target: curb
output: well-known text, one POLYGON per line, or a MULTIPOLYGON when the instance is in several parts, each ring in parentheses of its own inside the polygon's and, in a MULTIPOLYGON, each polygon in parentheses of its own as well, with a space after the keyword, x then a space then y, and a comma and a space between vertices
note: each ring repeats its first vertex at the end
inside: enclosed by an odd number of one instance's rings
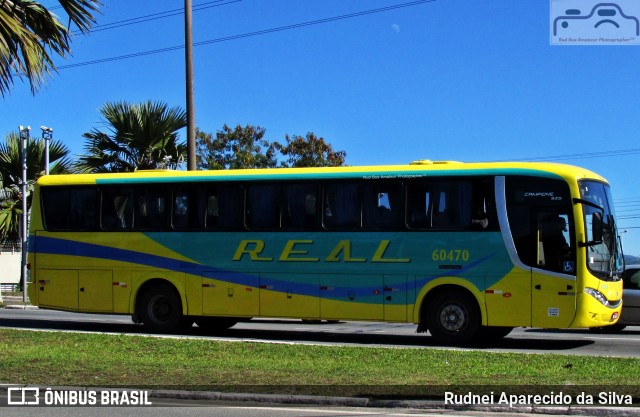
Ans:
POLYGON ((6 295, 2 297, 2 301, 5 309, 14 309, 35 310, 39 307, 29 304, 24 304, 23 297, 21 296, 8 296, 6 295))
POLYGON ((368 407, 370 402, 369 398, 339 397, 316 396, 308 395, 280 394, 237 393, 223 392, 199 391, 155 390, 149 390, 149 398, 155 398, 192 400, 252 402, 263 403, 293 404, 320 405, 329 405, 355 407, 368 407))
POLYGON ((6 305, 5 303, 4 309, 13 309, 32 310, 36 310, 39 308, 36 306, 30 305, 12 304, 6 305))

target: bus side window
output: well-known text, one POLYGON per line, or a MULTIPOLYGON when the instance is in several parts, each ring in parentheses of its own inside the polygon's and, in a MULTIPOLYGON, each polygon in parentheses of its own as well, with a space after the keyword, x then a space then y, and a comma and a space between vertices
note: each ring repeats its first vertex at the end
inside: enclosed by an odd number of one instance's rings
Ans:
POLYGON ((538 260, 539 267, 558 272, 563 272, 563 265, 564 261, 571 258, 571 250, 567 224, 568 214, 542 213, 538 216, 539 243, 538 260))
POLYGON ((429 184, 423 183, 418 184, 410 184, 407 189, 408 197, 408 203, 409 207, 408 212, 408 224, 410 228, 423 229, 431 227, 431 216, 430 216, 432 200, 429 184))
POLYGON ((102 228, 109 230, 115 230, 132 229, 134 221, 134 194, 132 189, 128 188, 105 188, 103 189, 102 206, 102 228))
POLYGON ((173 201, 174 202, 173 213, 173 226, 178 229, 183 229, 189 227, 189 212, 190 206, 189 195, 186 191, 178 189, 175 193, 173 201))
POLYGON ((359 201, 358 185, 354 183, 332 183, 325 186, 325 203, 323 223, 328 229, 352 229, 361 227, 361 217, 359 201))
POLYGON ((98 215, 98 205, 99 197, 97 189, 84 187, 66 188, 56 188, 44 188, 42 191, 42 202, 45 226, 48 230, 71 231, 78 231, 95 230, 97 227, 98 215))
POLYGON ((246 218, 247 227, 251 229, 275 229, 280 227, 280 221, 279 186, 274 184, 252 184, 247 187, 246 218))
POLYGON ((402 188, 401 184, 389 183, 391 184, 378 184, 365 186, 363 192, 363 227, 370 229, 381 229, 386 230, 397 229, 403 227, 404 213, 404 209, 402 188))
POLYGON ((199 213, 203 211, 199 209, 198 190, 196 187, 187 185, 177 185, 175 189, 173 197, 173 205, 172 224, 174 229, 194 229, 204 227, 205 221, 204 216, 199 216, 199 213))
POLYGON ((499 230, 499 226, 497 218, 497 214, 495 204, 495 193, 493 183, 493 178, 489 179, 487 178, 473 183, 473 194, 471 228, 475 230, 494 231, 499 230))
POLYGON ((165 189, 153 187, 154 188, 139 188, 137 194, 137 221, 135 225, 135 229, 162 229, 168 227, 168 213, 166 201, 167 201, 165 189))
POLYGON ((229 230, 242 228, 243 224, 243 207, 244 201, 243 188, 238 184, 216 184, 206 187, 199 198, 202 203, 200 207, 204 208, 204 216, 207 230, 222 229, 229 230))
POLYGON ((438 199, 433 203, 432 224, 434 228, 455 229, 466 228, 472 224, 471 214, 473 202, 472 193, 473 188, 471 181, 453 181, 444 181, 434 185, 434 197, 438 199))
POLYGON ((69 226, 70 215, 69 210, 69 189, 49 188, 42 189, 42 201, 45 225, 48 230, 67 230, 69 226))
POLYGON ((435 193, 436 202, 432 208, 431 218, 432 220, 432 226, 435 228, 443 228, 449 226, 450 224, 448 217, 452 212, 452 208, 448 210, 447 203, 447 193, 443 191, 439 191, 435 193))
POLYGON ((77 189, 73 192, 70 193, 69 230, 94 230, 97 228, 98 216, 99 211, 98 206, 99 196, 97 191, 94 187, 93 189, 77 189))
POLYGON ((283 189, 283 195, 284 199, 282 211, 282 228, 305 229, 314 228, 317 224, 317 186, 308 184, 286 184, 283 189))
POLYGON ((525 265, 557 272, 574 273, 575 265, 575 243, 574 232, 571 227, 573 219, 571 212, 570 193, 568 185, 561 180, 520 176, 507 176, 505 184, 508 223, 518 257, 525 265))

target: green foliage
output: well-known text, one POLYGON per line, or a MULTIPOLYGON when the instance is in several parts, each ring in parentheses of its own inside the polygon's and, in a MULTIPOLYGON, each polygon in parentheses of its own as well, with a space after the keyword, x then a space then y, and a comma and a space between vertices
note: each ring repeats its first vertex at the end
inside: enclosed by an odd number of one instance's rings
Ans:
POLYGON ((244 127, 239 125, 232 129, 226 124, 215 135, 198 130, 196 134, 196 141, 197 167, 203 169, 275 168, 278 164, 277 152, 286 159, 279 162, 279 167, 308 167, 341 166, 345 163, 346 151, 334 151, 331 145, 326 142, 324 138, 318 137, 312 132, 303 137, 295 135, 291 138, 286 134, 286 144, 271 142, 264 138, 266 130, 261 127, 248 125, 244 127))
POLYGON ((86 140, 84 154, 80 156, 75 166, 75 171, 89 173, 118 172, 131 172, 138 169, 176 168, 186 157, 186 144, 178 141, 178 130, 186 127, 187 119, 185 111, 179 107, 169 108, 165 102, 149 102, 138 104, 131 104, 126 102, 106 103, 100 110, 107 133, 97 129, 83 135, 86 140))
POLYGON ((0 241, 4 244, 9 244, 16 245, 20 238, 20 230, 22 210, 22 195, 16 190, 11 190, 11 193, 3 192, 0 195, 0 241))
MULTIPOLYGON (((5 137, 5 142, 0 144, 0 177, 3 187, 10 187, 14 185, 20 185, 22 180, 22 144, 18 133, 12 132, 5 137)), ((31 137, 27 142, 27 151, 26 155, 27 169, 27 179, 34 182, 40 176, 44 174, 45 145, 45 141, 40 138, 35 138, 31 137)), ((50 143, 49 156, 52 167, 50 171, 52 174, 69 172, 71 165, 71 160, 68 158, 69 150, 61 141, 53 140, 50 143)))
MULTIPOLYGON (((5 138, 5 142, 0 144, 0 182, 3 186, 0 190, 0 242, 17 242, 20 238, 20 221, 22 213, 22 144, 18 133, 10 133, 5 138)), ((26 162, 27 168, 27 205, 29 210, 31 204, 30 195, 36 180, 44 174, 45 142, 40 138, 30 138, 27 142, 26 162)), ((61 141, 51 140, 49 153, 51 166, 50 173, 55 174, 68 173, 72 162, 68 157, 69 150, 61 141)))
POLYGON ((50 55, 50 51, 63 58, 70 54, 71 22, 83 32, 88 32, 95 20, 92 13, 97 12, 100 2, 96 0, 58 0, 60 4, 70 18, 68 23, 60 22, 56 16, 38 2, 31 0, 1 0, 0 5, 0 92, 4 96, 9 90, 13 84, 13 79, 16 73, 20 76, 25 75, 29 81, 33 94, 43 85, 46 78, 56 69, 53 59, 50 55))
POLYGON ((215 138, 211 133, 207 133, 197 130, 196 139, 197 167, 203 169, 229 169, 252 168, 271 168, 276 166, 276 161, 274 155, 274 146, 264 139, 265 129, 261 127, 248 125, 244 127, 239 125, 232 129, 226 123, 222 130, 217 132, 215 138))
POLYGON ((327 167, 344 166, 346 155, 346 151, 334 151, 331 145, 325 142, 324 138, 318 138, 313 132, 309 132, 305 137, 294 135, 292 140, 287 134, 285 138, 286 146, 276 142, 276 147, 283 156, 287 157, 286 162, 281 162, 281 166, 286 167, 327 167))

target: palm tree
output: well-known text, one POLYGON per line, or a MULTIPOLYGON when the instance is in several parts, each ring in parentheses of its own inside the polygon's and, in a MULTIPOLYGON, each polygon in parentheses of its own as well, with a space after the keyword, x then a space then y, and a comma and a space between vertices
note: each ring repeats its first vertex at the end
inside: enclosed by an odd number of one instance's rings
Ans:
MULTIPOLYGON (((33 94, 37 91, 56 68, 50 53, 65 57, 71 53, 70 44, 71 32, 69 26, 59 21, 57 17, 38 2, 31 0, 1 0, 0 5, 0 93, 4 96, 11 88, 15 76, 20 78, 24 75, 28 78, 33 94)), ((87 33, 95 21, 93 13, 97 11, 101 3, 97 0, 57 0, 68 16, 70 26, 71 22, 83 33, 87 33)))
POLYGON ((107 103, 99 110, 110 133, 105 133, 97 129, 83 135, 87 140, 84 147, 85 154, 79 156, 78 161, 75 165, 75 170, 79 172, 97 173, 106 172, 131 172, 137 169, 176 168, 184 159, 187 152, 186 143, 182 142, 178 143, 178 130, 186 127, 187 119, 185 111, 179 107, 169 108, 166 103, 149 101, 141 104, 132 104, 124 102, 107 103))
MULTIPOLYGON (((20 238, 20 220, 22 213, 22 156, 21 152, 22 144, 18 133, 10 133, 5 138, 5 142, 0 144, 0 243, 17 243, 20 238)), ((34 183, 44 172, 44 164, 45 142, 39 138, 30 138, 27 143, 26 159, 27 163, 27 205, 29 210, 31 203, 30 196, 34 183)), ((49 157, 52 164, 50 174, 59 174, 69 172, 72 163, 68 157, 70 151, 62 142, 54 140, 50 143, 49 157)))

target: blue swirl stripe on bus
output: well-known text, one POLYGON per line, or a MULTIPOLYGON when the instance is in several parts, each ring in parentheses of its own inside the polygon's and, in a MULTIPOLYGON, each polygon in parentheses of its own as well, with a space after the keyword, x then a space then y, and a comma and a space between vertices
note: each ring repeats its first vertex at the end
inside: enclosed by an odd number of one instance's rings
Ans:
POLYGON ((225 280, 228 275, 233 274, 233 283, 252 286, 255 281, 255 277, 195 263, 129 250, 88 243, 74 241, 63 239, 38 236, 36 244, 40 254, 48 254, 77 256, 138 264, 156 268, 202 276, 206 278, 212 278, 225 280))
MULTIPOLYGON (((220 280, 234 284, 255 287, 261 279, 256 275, 245 274, 238 272, 221 269, 192 262, 188 262, 160 256, 147 254, 135 251, 116 248, 94 244, 74 241, 64 239, 36 236, 36 243, 38 249, 38 253, 59 255, 76 256, 102 259, 121 262, 125 262, 178 272, 186 273, 210 279, 220 280)), ((296 294, 301 295, 317 296, 318 286, 316 285, 271 279, 265 279, 263 276, 262 281, 268 283, 265 285, 287 285, 287 289, 296 294)), ((375 287, 358 289, 358 294, 370 294, 375 287)))
MULTIPOLYGON (((234 284, 254 287, 258 284, 281 289, 286 287, 286 291, 274 291, 279 292, 291 292, 298 295, 319 296, 319 285, 302 282, 297 282, 244 273, 176 259, 129 250, 57 238, 38 236, 32 236, 40 254, 45 254, 76 256, 124 262, 177 272, 181 272, 209 279, 214 279, 234 284)), ((331 293, 324 293, 322 298, 335 299, 343 299, 349 295, 353 295, 362 300, 371 300, 371 302, 382 302, 381 297, 372 295, 374 291, 379 290, 379 286, 346 287, 333 285, 331 293)), ((454 276, 467 273, 471 270, 486 263, 498 253, 491 253, 457 270, 448 270, 444 273, 421 278, 416 277, 415 285, 418 289, 435 279, 447 276, 454 276)), ((490 281, 479 275, 465 277, 482 292, 493 285, 503 277, 497 274, 490 281)))

